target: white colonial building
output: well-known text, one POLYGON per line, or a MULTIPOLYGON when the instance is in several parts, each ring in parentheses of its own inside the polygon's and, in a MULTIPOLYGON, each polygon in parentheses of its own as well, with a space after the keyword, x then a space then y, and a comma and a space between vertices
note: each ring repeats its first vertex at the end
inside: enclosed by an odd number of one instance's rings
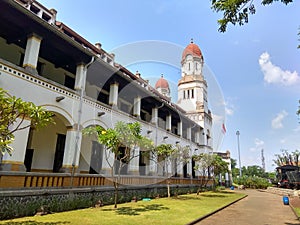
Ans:
MULTIPOLYGON (((81 130, 90 126, 99 125, 106 129, 113 127, 117 121, 133 122, 138 121, 142 126, 142 134, 152 139, 155 144, 166 143, 174 145, 189 146, 192 155, 196 149, 198 153, 212 151, 212 139, 211 132, 212 120, 207 101, 207 84, 202 74, 203 62, 203 56, 198 46, 191 42, 184 51, 182 57, 182 76, 178 84, 178 104, 171 103, 169 85, 163 77, 157 83, 153 89, 140 75, 132 73, 114 60, 114 55, 107 52, 101 48, 101 43, 92 44, 85 39, 65 24, 56 20, 56 10, 48 9, 36 1, 20 0, 1 0, 0 5, 1 12, 0 17, 0 87, 6 90, 9 94, 43 107, 54 114, 55 123, 39 130, 28 128, 16 133, 13 145, 14 151, 12 155, 4 154, 0 166, 0 187, 41 187, 64 186, 70 185, 71 170, 75 168, 75 180, 73 185, 79 186, 92 185, 104 185, 110 183, 105 179, 110 169, 104 155, 105 147, 99 144, 95 137, 83 136, 81 130)), ((124 172, 124 184, 147 184, 152 183, 164 175, 157 165, 141 155, 135 159, 131 161, 124 172)), ((197 176, 192 168, 195 163, 191 161, 174 171, 179 177, 173 181, 178 183, 191 182, 197 176)), ((29 118, 25 123, 30 124, 29 118)))

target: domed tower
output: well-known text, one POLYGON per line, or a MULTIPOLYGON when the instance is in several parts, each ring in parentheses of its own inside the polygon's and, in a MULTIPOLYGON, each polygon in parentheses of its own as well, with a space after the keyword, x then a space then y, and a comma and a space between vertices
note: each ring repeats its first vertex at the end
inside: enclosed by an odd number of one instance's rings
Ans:
MULTIPOLYGON (((208 109, 207 88, 207 83, 203 75, 203 71, 204 59, 201 51, 198 45, 195 44, 192 39, 190 44, 185 48, 182 55, 181 66, 181 72, 182 76, 178 83, 178 105, 186 111, 188 117, 196 122, 202 127, 207 139, 211 139, 211 135, 212 119, 210 110, 208 109)), ((208 141, 205 142, 208 144, 208 141)))
POLYGON ((156 90, 163 95, 169 98, 170 98, 170 90, 169 85, 167 80, 163 78, 163 75, 161 75, 161 78, 156 82, 155 87, 156 90))
POLYGON ((201 75, 204 62, 203 56, 201 51, 198 45, 194 44, 192 39, 190 44, 185 48, 182 55, 182 59, 181 63, 182 65, 182 77, 184 77, 186 75, 201 75))

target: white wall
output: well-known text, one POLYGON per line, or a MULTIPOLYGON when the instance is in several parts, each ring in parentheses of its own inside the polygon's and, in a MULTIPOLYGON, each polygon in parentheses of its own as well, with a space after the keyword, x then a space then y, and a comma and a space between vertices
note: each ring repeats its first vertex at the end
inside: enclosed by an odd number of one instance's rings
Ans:
POLYGON ((30 147, 30 148, 34 149, 32 164, 32 170, 36 169, 41 170, 51 170, 52 172, 53 167, 54 157, 56 148, 56 144, 57 134, 66 134, 67 129, 66 128, 62 121, 55 117, 54 116, 55 123, 44 128, 38 130, 34 130, 33 132, 32 143, 30 147))

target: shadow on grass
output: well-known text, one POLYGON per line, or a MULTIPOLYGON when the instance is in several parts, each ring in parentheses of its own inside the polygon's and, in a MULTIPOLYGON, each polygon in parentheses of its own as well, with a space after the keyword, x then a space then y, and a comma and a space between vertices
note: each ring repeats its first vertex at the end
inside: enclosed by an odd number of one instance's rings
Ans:
POLYGON ((214 191, 214 193, 218 193, 229 194, 237 194, 235 192, 231 191, 222 190, 220 191, 214 191))
POLYGON ((201 194, 202 197, 217 198, 225 198, 226 196, 227 195, 217 194, 201 194))
POLYGON ((170 209, 167 207, 165 207, 161 204, 151 204, 146 206, 142 205, 141 207, 122 207, 115 209, 103 209, 103 211, 114 211, 119 215, 126 215, 133 216, 140 215, 141 212, 151 211, 168 210, 170 209))
POLYGON ((178 200, 197 200, 197 201, 201 199, 201 197, 218 198, 223 198, 227 197, 228 194, 234 194, 233 192, 225 191, 215 191, 217 192, 207 193, 203 192, 198 195, 190 196, 185 195, 181 196, 180 195, 176 197, 173 197, 173 199, 178 200))
POLYGON ((235 194, 236 193, 229 191, 224 190, 220 191, 213 191, 212 193, 202 194, 200 195, 204 197, 209 197, 214 198, 212 197, 218 198, 222 198, 227 197, 227 195, 235 194))
POLYGON ((195 196, 180 196, 174 197, 171 199, 180 200, 195 200, 199 201, 201 197, 201 195, 197 195, 197 197, 195 196))
POLYGON ((59 222, 42 222, 32 221, 28 221, 14 222, 10 221, 8 222, 2 223, 0 224, 9 225, 57 225, 66 224, 70 224, 70 222, 65 222, 67 221, 62 222, 58 221, 59 222))

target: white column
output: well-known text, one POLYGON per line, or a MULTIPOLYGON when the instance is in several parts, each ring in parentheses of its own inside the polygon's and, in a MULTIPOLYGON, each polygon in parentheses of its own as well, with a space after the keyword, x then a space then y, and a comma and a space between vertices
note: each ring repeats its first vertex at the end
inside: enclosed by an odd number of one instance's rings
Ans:
POLYGON ((183 177, 183 162, 179 160, 181 160, 182 159, 177 159, 176 165, 177 169, 177 174, 179 177, 183 177))
POLYGON ((182 121, 180 121, 179 123, 178 121, 177 128, 177 134, 180 136, 182 136, 182 121))
POLYGON ((229 175, 227 171, 225 174, 225 186, 228 187, 230 186, 229 175))
MULTIPOLYGON (((19 130, 14 133, 15 139, 10 146, 14 149, 11 156, 7 153, 3 155, 2 164, 0 170, 13 171, 25 171, 26 169, 24 165, 24 162, 27 144, 30 127, 27 128, 22 130, 19 130)), ((25 119, 22 124, 21 126, 24 127, 30 125, 31 121, 25 119)), ((17 122, 16 125, 21 120, 17 118, 17 122)), ((14 127, 11 128, 14 129, 14 127)))
POLYGON ((74 129, 75 126, 70 129, 67 130, 65 147, 64 152, 63 163, 62 168, 67 172, 71 171, 73 162, 74 162, 75 169, 77 169, 79 164, 80 149, 82 138, 82 134, 80 131, 78 134, 77 129, 74 129))
POLYGON ((158 108, 156 107, 154 108, 152 108, 152 112, 151 117, 152 115, 151 122, 151 123, 156 124, 158 124, 158 108))
POLYGON ((155 155, 155 154, 151 152, 150 155, 151 153, 150 159, 151 157, 150 164, 149 173, 152 175, 156 176, 157 174, 157 162, 158 158, 157 160, 157 155, 155 155))
POLYGON ((190 159, 187 163, 186 161, 187 167, 187 173, 191 178, 192 176, 192 164, 190 159))
POLYGON ((191 127, 188 127, 187 130, 187 139, 190 140, 191 140, 191 127))
POLYGON ((110 85, 109 101, 109 105, 116 106, 117 106, 118 100, 118 89, 119 85, 118 83, 114 83, 110 85))
POLYGON ((205 133, 203 129, 201 130, 200 131, 200 137, 199 144, 204 145, 206 144, 205 139, 205 133))
POLYGON ((131 153, 130 158, 132 158, 129 163, 128 168, 129 166, 128 171, 130 175, 139 175, 139 151, 140 153, 139 147, 138 149, 137 147, 132 149, 130 155, 131 153))
POLYGON ((194 141, 198 144, 200 144, 200 131, 197 131, 196 134, 196 141, 194 141))
POLYGON ((172 118, 171 114, 170 114, 166 116, 166 129, 167 131, 171 131, 171 122, 172 118))
POLYGON ((34 33, 32 33, 32 34, 28 36, 27 41, 26 47, 23 64, 23 67, 36 72, 37 65, 39 53, 40 46, 42 39, 41 37, 34 33))
POLYGON ((83 63, 81 63, 77 65, 76 70, 75 86, 75 90, 85 90, 86 78, 86 73, 85 68, 84 70, 85 64, 83 63))
POLYGON ((102 165, 101 174, 105 174, 106 175, 111 176, 111 166, 113 166, 114 162, 114 155, 108 148, 107 150, 105 146, 104 145, 103 154, 102 165))
POLYGON ((133 116, 140 117, 141 105, 141 98, 142 97, 138 96, 134 98, 133 112, 133 116))

